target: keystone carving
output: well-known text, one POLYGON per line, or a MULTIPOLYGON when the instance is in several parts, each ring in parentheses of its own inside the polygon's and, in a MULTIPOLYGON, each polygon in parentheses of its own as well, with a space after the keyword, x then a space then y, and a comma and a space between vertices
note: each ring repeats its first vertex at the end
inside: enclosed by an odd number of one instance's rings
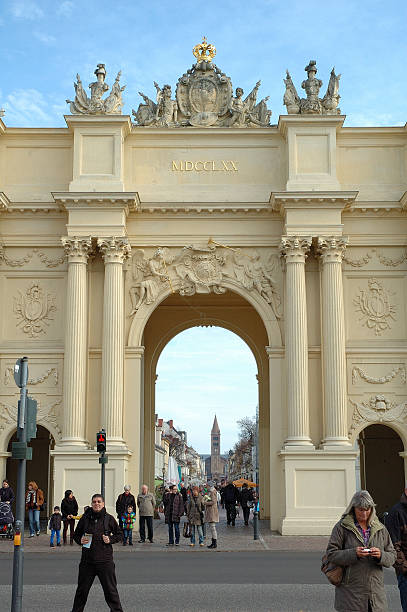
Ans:
POLYGON ((382 283, 376 278, 372 278, 368 280, 368 291, 361 289, 359 294, 353 301, 356 307, 356 310, 362 314, 361 320, 369 329, 373 329, 376 336, 380 336, 385 331, 391 328, 390 321, 395 321, 396 305, 391 303, 389 292, 385 290, 382 283))
MULTIPOLYGON (((51 425, 54 432, 56 432, 58 439, 62 439, 62 432, 58 422, 57 416, 54 409, 61 403, 60 399, 46 406, 42 407, 41 402, 37 400, 37 422, 46 426, 51 425)), ((0 405, 2 409, 0 412, 0 432, 8 426, 16 423, 17 421, 18 410, 17 401, 15 405, 10 405, 0 401, 0 405)))
POLYGON ((340 109, 338 105, 340 97, 339 93, 339 82, 341 75, 336 75, 334 67, 332 69, 326 93, 323 99, 319 98, 319 91, 323 84, 321 80, 316 77, 317 69, 315 60, 310 60, 309 64, 304 68, 307 73, 307 79, 302 82, 301 87, 305 90, 307 97, 300 100, 294 84, 288 71, 286 71, 286 79, 284 79, 286 90, 284 95, 283 102, 287 109, 287 114, 308 114, 331 115, 340 115, 340 109))
POLYGON ((70 106, 70 110, 71 114, 90 114, 94 115, 109 114, 121 114, 123 104, 122 93, 126 86, 120 87, 119 83, 121 72, 118 73, 109 95, 106 99, 102 99, 103 95, 108 91, 109 87, 105 82, 106 74, 105 64, 98 64, 94 72, 96 76, 97 80, 89 85, 91 92, 91 98, 88 97, 83 87, 79 74, 77 74, 77 81, 74 85, 75 91, 75 97, 74 101, 67 99, 66 101, 70 106))
POLYGON ((362 422, 371 423, 382 423, 398 421, 399 422, 405 422, 407 415, 407 401, 396 406, 382 395, 371 396, 368 402, 357 403, 350 399, 350 402, 354 408, 352 418, 351 426, 349 432, 350 437, 353 432, 362 422))
POLYGON ((51 314, 57 310, 55 303, 56 297, 53 293, 46 293, 40 286, 38 282, 33 282, 30 286, 24 293, 19 290, 19 296, 14 296, 14 312, 18 320, 17 327, 21 328, 23 332, 31 338, 36 338, 41 334, 45 333, 53 318, 51 314))

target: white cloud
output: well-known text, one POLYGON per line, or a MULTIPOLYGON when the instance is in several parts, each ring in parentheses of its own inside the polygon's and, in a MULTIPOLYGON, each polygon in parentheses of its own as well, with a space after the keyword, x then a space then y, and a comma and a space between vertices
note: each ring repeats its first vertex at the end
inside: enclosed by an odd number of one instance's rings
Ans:
POLYGON ((4 107, 7 112, 7 124, 21 127, 25 127, 33 125, 49 125, 52 121, 52 117, 48 110, 49 106, 42 93, 34 89, 18 89, 7 95, 4 107))
POLYGON ((56 43, 56 39, 54 36, 41 32, 34 32, 34 36, 41 42, 47 45, 52 45, 56 43))
POLYGON ((37 3, 32 0, 15 0, 11 3, 10 10, 13 16, 19 19, 33 20, 42 18, 44 16, 44 12, 37 3))
POLYGON ((65 0, 59 4, 56 10, 56 14, 63 17, 69 17, 72 13, 74 8, 74 4, 73 2, 69 0, 65 0))

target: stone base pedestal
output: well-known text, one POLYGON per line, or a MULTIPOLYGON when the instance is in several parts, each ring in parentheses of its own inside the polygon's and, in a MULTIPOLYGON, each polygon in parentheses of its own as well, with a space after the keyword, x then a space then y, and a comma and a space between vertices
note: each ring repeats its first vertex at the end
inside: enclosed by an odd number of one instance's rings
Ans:
MULTIPOLYGON (((100 455, 94 450, 69 450, 57 445, 50 453, 53 457, 54 471, 54 487, 53 496, 54 504, 60 505, 66 490, 71 488, 78 502, 79 512, 81 515, 85 505, 90 505, 91 496, 95 493, 100 493, 101 485, 101 467, 98 461, 100 455)), ((115 504, 117 497, 127 482, 127 470, 131 452, 127 450, 115 450, 108 450, 108 460, 105 473, 105 487, 106 507, 107 511, 115 516, 115 504)))
POLYGON ((282 517, 279 531, 284 535, 330 535, 333 526, 339 519, 355 491, 356 484, 355 469, 355 461, 358 454, 356 450, 347 450, 341 451, 331 451, 319 450, 302 452, 283 450, 280 454, 285 482, 285 516, 282 517))

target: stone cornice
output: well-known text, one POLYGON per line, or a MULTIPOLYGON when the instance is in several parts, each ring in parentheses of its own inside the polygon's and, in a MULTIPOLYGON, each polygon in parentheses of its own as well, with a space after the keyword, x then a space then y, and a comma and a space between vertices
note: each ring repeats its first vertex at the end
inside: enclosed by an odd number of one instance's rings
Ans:
POLYGON ((288 128, 292 126, 299 127, 336 127, 336 129, 340 129, 342 127, 346 117, 345 115, 280 115, 278 123, 278 129, 283 136, 285 136, 288 128))
POLYGON ((402 210, 405 211, 407 210, 407 190, 402 196, 399 201, 402 210))
POLYGON ((184 214, 189 215, 195 214, 199 215, 204 214, 212 215, 221 214, 235 214, 245 215, 252 214, 256 215, 263 214, 270 214, 272 211, 269 205, 264 204, 260 206, 251 204, 209 203, 201 204, 197 205, 193 204, 186 205, 186 204, 175 205, 172 203, 161 204, 155 203, 140 205, 136 211, 140 214, 151 214, 180 215, 184 214))
POLYGON ((288 192, 272 192, 269 201, 273 210, 280 212, 287 208, 304 208, 327 207, 340 208, 344 209, 350 206, 355 200, 359 191, 294 191, 288 192))
POLYGON ((8 210, 9 210, 10 202, 4 192, 0 192, 0 212, 4 212, 8 210))
POLYGON ((140 205, 140 200, 138 192, 58 192, 60 193, 53 192, 52 195, 61 210, 66 210, 82 208, 116 208, 121 205, 125 210, 128 215, 128 211, 137 211, 140 205))
POLYGON ((121 125, 123 131, 123 135, 126 136, 130 133, 132 128, 130 116, 128 115, 64 115, 68 128, 71 132, 76 127, 90 127, 94 128, 98 126, 116 126, 121 125))

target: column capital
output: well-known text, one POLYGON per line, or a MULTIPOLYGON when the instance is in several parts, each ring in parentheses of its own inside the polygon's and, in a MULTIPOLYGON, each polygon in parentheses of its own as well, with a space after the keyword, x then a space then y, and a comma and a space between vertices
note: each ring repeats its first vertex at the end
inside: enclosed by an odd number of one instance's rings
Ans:
POLYGON ((310 236, 305 237, 301 236, 282 236, 280 246, 280 255, 285 257, 287 263, 304 263, 312 242, 312 237, 310 236))
POLYGON ((341 263, 344 255, 345 250, 349 241, 348 237, 328 236, 330 237, 318 237, 317 247, 317 251, 323 264, 328 263, 341 263))
POLYGON ((108 237, 98 238, 97 244, 102 253, 105 264, 114 263, 123 264, 125 260, 129 258, 131 253, 131 249, 127 237, 118 237, 112 236, 108 237))
POLYGON ((77 237, 75 236, 71 237, 67 236, 61 238, 61 241, 68 259, 68 263, 82 263, 86 264, 92 247, 91 237, 77 237))

